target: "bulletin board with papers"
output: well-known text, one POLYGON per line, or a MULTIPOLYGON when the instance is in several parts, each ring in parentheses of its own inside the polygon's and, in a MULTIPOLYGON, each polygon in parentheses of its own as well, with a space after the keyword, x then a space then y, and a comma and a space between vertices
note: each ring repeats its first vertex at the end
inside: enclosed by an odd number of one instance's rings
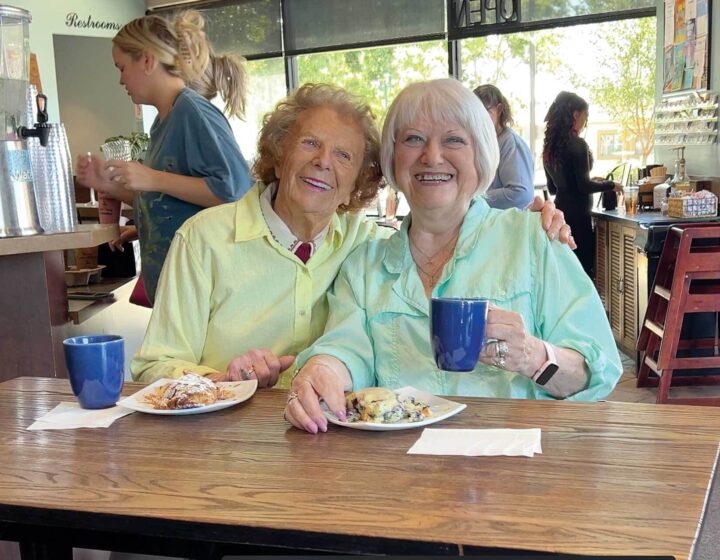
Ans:
POLYGON ((664 35, 663 94, 690 89, 699 90, 707 89, 709 76, 710 25, 712 0, 664 0, 664 35))

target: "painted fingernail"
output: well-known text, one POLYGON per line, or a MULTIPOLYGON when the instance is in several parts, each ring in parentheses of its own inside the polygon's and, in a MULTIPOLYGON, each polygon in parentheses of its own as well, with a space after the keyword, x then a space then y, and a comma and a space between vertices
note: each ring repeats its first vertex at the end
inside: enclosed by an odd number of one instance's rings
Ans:
POLYGON ((311 423, 307 424, 306 428, 310 433, 317 434, 318 432, 318 426, 313 422, 309 422, 311 423))
POLYGON ((346 412, 345 410, 339 410, 334 412, 335 416, 341 421, 347 421, 346 412))

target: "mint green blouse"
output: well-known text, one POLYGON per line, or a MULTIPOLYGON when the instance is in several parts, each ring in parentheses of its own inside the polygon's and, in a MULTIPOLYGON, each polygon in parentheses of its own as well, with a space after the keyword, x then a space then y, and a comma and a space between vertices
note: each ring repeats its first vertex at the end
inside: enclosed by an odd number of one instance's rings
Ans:
MULTIPOLYGON (((595 288, 568 246, 549 241, 539 222, 540 214, 513 210, 491 210, 484 200, 478 197, 471 206, 462 225, 455 251, 433 292, 433 296, 488 298, 492 305, 521 314, 528 332, 557 346, 573 349, 584 356, 590 375, 588 387, 568 398, 574 400, 597 400, 609 395, 622 373, 621 362, 604 309, 595 288)), ((459 373, 445 372, 436 368, 429 340, 428 301, 409 250, 408 233, 409 219, 404 220, 402 229, 389 239, 368 241, 356 249, 344 263, 329 297, 330 311, 325 333, 310 348, 299 355, 297 362, 301 366, 313 355, 330 354, 346 364, 352 376, 354 389, 377 385, 395 388, 409 385, 434 394, 515 398, 548 399, 555 398, 525 376, 479 363, 473 372, 459 373)))

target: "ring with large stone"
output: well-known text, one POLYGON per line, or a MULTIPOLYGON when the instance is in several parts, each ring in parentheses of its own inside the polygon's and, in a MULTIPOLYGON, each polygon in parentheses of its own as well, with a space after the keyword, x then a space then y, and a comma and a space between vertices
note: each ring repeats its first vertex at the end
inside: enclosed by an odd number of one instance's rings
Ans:
POLYGON ((292 401, 297 399, 298 398, 298 394, 296 391, 292 391, 288 394, 287 401, 288 406, 292 401))
POLYGON ((497 354, 499 358, 504 360, 508 355, 509 351, 507 343, 505 340, 498 340, 496 346, 497 354))
POLYGON ((508 353, 508 349, 507 342, 503 340, 495 341, 495 356, 493 359, 493 365, 499 368, 504 369, 506 364, 506 360, 508 353))
POLYGON ((254 365, 250 365, 250 367, 246 369, 245 368, 241 369, 240 374, 241 374, 241 378, 246 381, 252 379, 252 375, 256 374, 255 373, 254 365))

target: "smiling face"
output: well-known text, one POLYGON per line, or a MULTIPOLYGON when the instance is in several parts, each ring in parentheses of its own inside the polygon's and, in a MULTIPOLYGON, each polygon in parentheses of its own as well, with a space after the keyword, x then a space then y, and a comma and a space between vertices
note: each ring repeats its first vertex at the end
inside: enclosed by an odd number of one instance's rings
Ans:
POLYGON ((354 189, 364 157, 365 141, 363 131, 359 124, 338 114, 333 108, 318 107, 305 110, 294 123, 283 143, 281 158, 275 169, 279 185, 274 207, 276 212, 298 236, 298 231, 292 226, 308 219, 322 229, 326 226, 341 204, 347 204, 354 189))
POLYGON ((439 210, 444 213, 464 215, 473 197, 477 191, 480 179, 475 166, 475 155, 471 136, 464 128, 454 123, 439 124, 431 121, 418 120, 399 130, 395 136, 394 173, 397 185, 407 198, 409 206, 414 213, 439 210))
POLYGON ((145 91, 147 83, 147 74, 145 70, 145 57, 134 60, 130 54, 113 45, 112 50, 112 57, 115 65, 120 72, 120 84, 124 87, 134 103, 139 104, 146 103, 145 98, 146 96, 145 91))

